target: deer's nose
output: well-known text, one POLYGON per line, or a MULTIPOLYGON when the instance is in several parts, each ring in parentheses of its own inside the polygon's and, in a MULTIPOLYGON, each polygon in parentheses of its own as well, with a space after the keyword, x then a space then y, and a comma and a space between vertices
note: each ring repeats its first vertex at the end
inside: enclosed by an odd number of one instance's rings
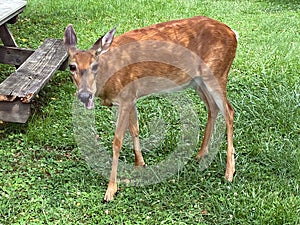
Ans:
POLYGON ((84 103, 88 103, 91 98, 92 98, 92 94, 87 92, 80 92, 78 95, 79 100, 84 103))

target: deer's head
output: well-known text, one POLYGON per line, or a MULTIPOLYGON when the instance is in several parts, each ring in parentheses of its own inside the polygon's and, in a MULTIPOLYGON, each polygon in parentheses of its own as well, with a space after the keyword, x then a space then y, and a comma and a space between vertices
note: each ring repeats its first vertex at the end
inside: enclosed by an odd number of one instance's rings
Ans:
POLYGON ((99 63, 99 58, 103 53, 107 52, 113 40, 116 29, 115 28, 108 32, 103 36, 97 40, 93 46, 88 50, 80 50, 76 48, 77 43, 77 39, 76 34, 72 25, 69 25, 66 29, 64 33, 64 43, 66 47, 69 57, 70 62, 69 63, 70 72, 72 73, 74 82, 77 89, 76 93, 80 101, 84 104, 87 109, 92 109, 94 106, 94 100, 95 94, 97 90, 96 83, 96 78, 98 70, 99 63))

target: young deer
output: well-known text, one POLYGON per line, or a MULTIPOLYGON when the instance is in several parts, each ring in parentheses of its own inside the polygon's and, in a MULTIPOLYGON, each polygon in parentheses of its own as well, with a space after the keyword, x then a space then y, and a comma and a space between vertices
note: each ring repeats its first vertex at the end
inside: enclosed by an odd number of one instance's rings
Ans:
POLYGON ((208 119, 202 144, 196 158, 204 157, 208 152, 208 148, 215 121, 220 110, 225 119, 227 128, 227 160, 225 178, 229 181, 233 180, 235 169, 233 138, 233 121, 234 111, 226 96, 226 84, 228 74, 236 53, 237 43, 236 33, 226 25, 210 18, 197 16, 192 18, 166 22, 131 31, 114 38, 115 28, 96 41, 94 45, 88 50, 80 50, 76 48, 77 38, 72 25, 67 26, 64 35, 64 42, 68 52, 70 60, 69 66, 77 89, 77 96, 88 110, 94 107, 94 97, 100 97, 102 104, 107 106, 118 105, 118 116, 113 143, 113 158, 110 179, 104 200, 111 201, 117 191, 117 172, 118 160, 125 132, 128 128, 132 137, 135 156, 135 166, 145 166, 144 160, 140 149, 138 121, 135 103, 139 97, 158 92, 178 90, 187 87, 193 87, 205 103, 208 110, 208 119))

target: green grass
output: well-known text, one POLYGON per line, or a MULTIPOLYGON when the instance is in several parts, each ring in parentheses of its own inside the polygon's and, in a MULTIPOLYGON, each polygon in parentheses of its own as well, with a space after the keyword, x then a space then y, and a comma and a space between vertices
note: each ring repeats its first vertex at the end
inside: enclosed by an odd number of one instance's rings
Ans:
MULTIPOLYGON (((74 139, 72 112, 74 88, 68 72, 59 72, 46 86, 35 100, 32 116, 26 124, 0 123, 0 224, 260 224, 300 224, 300 81, 299 77, 300 47, 299 33, 300 21, 299 1, 257 1, 253 0, 229 1, 162 0, 146 1, 142 0, 86 1, 46 1, 28 0, 28 6, 15 25, 10 26, 20 47, 37 48, 47 37, 62 38, 64 29, 70 23, 74 24, 79 40, 79 48, 89 48, 99 36, 116 26, 118 35, 128 30, 172 19, 185 18, 197 15, 205 15, 222 21, 238 31, 240 36, 237 56, 231 71, 228 84, 228 95, 236 111, 235 120, 236 176, 233 183, 226 182, 223 177, 225 166, 225 136, 222 148, 209 168, 201 172, 198 163, 191 159, 181 171, 161 183, 135 187, 121 184, 119 193, 115 200, 108 204, 101 204, 106 189, 107 181, 105 176, 100 175, 87 164, 74 139)), ((152 97, 139 102, 142 136, 148 134, 147 125, 151 119, 149 112, 159 114, 154 107, 161 107, 162 116, 168 117, 167 102, 152 97)), ((100 109, 96 116, 97 132, 103 137, 108 152, 113 138, 114 122, 111 110, 98 106, 100 109)), ((145 152, 144 157, 149 164, 158 162, 168 155, 170 150, 167 144, 151 152, 145 152)), ((188 91, 199 117, 202 136, 206 120, 205 108, 192 91, 188 91)), ((4 79, 15 68, 0 65, 0 80, 4 79)), ((125 148, 121 158, 129 163, 135 161, 129 149, 125 148)), ((177 133, 168 128, 169 139, 164 140, 172 145, 171 140, 176 140, 177 133)))

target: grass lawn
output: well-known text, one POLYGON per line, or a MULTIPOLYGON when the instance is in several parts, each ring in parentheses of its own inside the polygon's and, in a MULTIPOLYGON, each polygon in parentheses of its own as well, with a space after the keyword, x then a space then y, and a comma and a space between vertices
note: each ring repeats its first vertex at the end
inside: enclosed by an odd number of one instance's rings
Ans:
MULTIPOLYGON (((106 176, 98 173, 87 162, 74 137, 72 114, 73 110, 74 88, 69 72, 58 72, 39 94, 33 106, 33 114, 26 124, 14 124, 0 122, 0 224, 203 224, 300 224, 300 81, 299 77, 300 63, 300 41, 299 37, 300 17, 300 5, 298 0, 220 0, 216 1, 178 0, 155 0, 151 1, 139 0, 85 1, 67 0, 28 0, 28 5, 16 24, 10 27, 19 46, 36 49, 47 37, 62 38, 64 29, 70 23, 74 24, 79 41, 79 48, 89 48, 101 35, 117 25, 117 35, 129 30, 164 21, 201 15, 209 16, 225 23, 239 32, 239 43, 237 55, 229 76, 228 95, 235 109, 235 124, 236 174, 233 184, 224 180, 226 139, 224 134, 221 148, 208 169, 201 170, 198 163, 191 156, 188 163, 175 174, 159 183, 142 186, 132 186, 121 183, 119 193, 114 201, 108 204, 102 204, 108 181, 106 176)), ((141 121, 141 136, 151 135, 151 129, 147 128, 151 119, 148 113, 159 114, 164 118, 172 117, 172 113, 168 113, 168 102, 154 97, 141 99, 138 104, 141 121)), ((114 111, 100 106, 97 101, 96 131, 101 137, 109 155, 114 129, 114 111)), ((168 128, 164 143, 159 147, 143 153, 147 164, 160 162, 172 152, 171 147, 179 134, 168 128)), ((186 95, 191 99, 200 122, 200 134, 202 137, 206 119, 206 109, 193 91, 187 91, 186 95)), ((126 145, 120 160, 130 163, 135 162, 130 149, 130 144, 126 145)), ((0 64, 0 82, 15 69, 0 64)), ((194 155, 199 150, 194 148, 194 155)))

